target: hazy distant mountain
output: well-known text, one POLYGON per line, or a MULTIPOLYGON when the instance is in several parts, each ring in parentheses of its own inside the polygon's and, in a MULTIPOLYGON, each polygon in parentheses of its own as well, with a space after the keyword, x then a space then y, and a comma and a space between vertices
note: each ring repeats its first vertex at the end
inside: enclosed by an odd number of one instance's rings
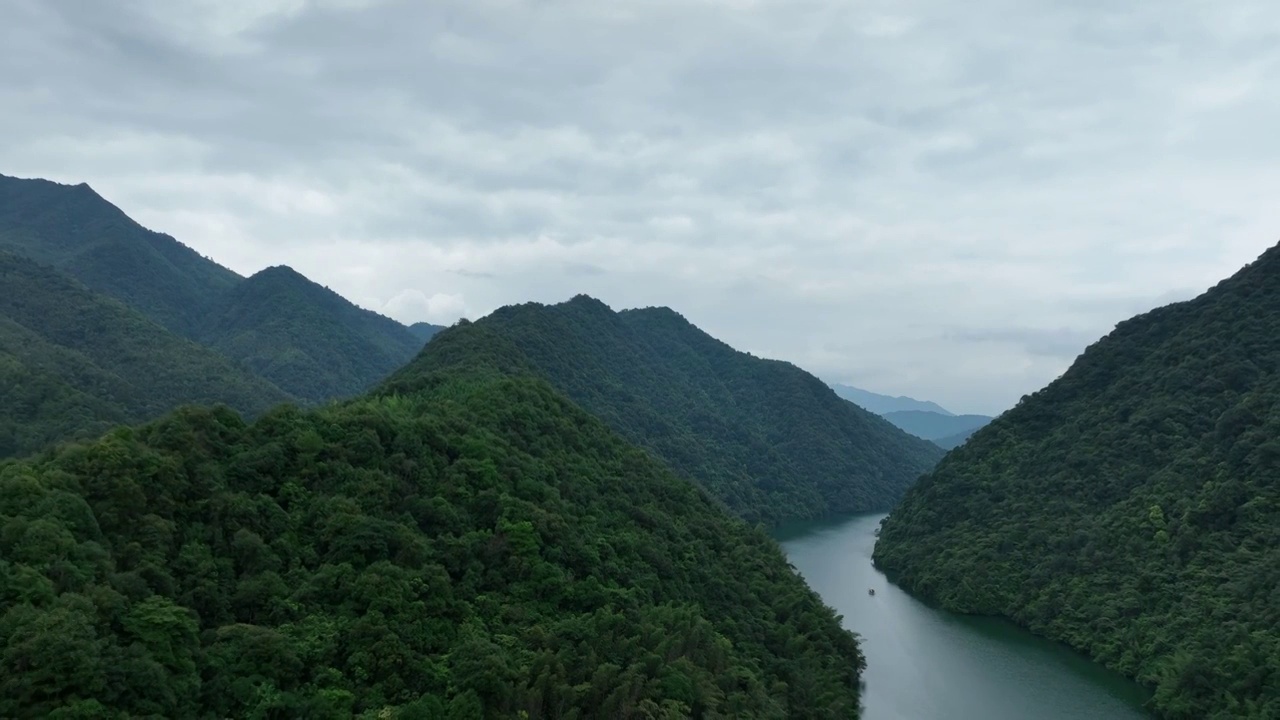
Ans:
POLYGON ((991 417, 983 415, 944 415, 939 413, 919 410, 886 412, 882 416, 898 427, 911 434, 938 443, 941 438, 952 438, 962 433, 965 437, 991 421, 991 417))
POLYGON ((1042 635, 1070 645, 1153 689, 1150 711, 1161 718, 1280 718, 1280 409, 1280 245, 1193 300, 1167 305, 1122 322, 1078 357, 1063 375, 980 430, 916 484, 884 523, 874 553, 875 564, 906 589, 950 611, 1006 617, 1042 635))
POLYGON ((751 520, 773 521, 890 508, 913 481, 943 454, 937 446, 898 430, 884 419, 840 399, 818 379, 789 363, 760 359, 738 351, 706 334, 669 308, 653 308, 615 312, 598 300, 580 295, 564 304, 546 306, 533 303, 503 308, 474 323, 462 323, 438 334, 416 360, 389 380, 388 387, 417 387, 421 376, 442 370, 487 365, 507 373, 539 375, 623 434, 706 488, 735 512, 751 520))
POLYGON ((90 291, 79 282, 51 268, 7 252, 0 252, 0 457, 29 453, 61 440, 92 437, 117 424, 138 422, 157 416, 183 403, 224 404, 251 416, 290 398, 285 392, 214 351, 172 333, 118 301, 90 291))
POLYGON ((416 332, 393 320, 357 306, 284 265, 263 270, 235 286, 211 318, 199 339, 298 397, 314 401, 357 395, 417 355, 424 342, 416 332))
POLYGON ((951 450, 962 445, 975 433, 983 426, 978 426, 955 434, 930 440, 945 450, 951 450))
POLYGON ((922 401, 903 396, 893 397, 872 392, 851 386, 839 384, 830 385, 837 395, 871 412, 881 415, 891 412, 916 410, 931 412, 946 416, 954 414, 931 401, 922 401))
POLYGON ((408 326, 409 331, 411 332, 423 343, 429 340, 445 327, 424 322, 419 322, 408 326))

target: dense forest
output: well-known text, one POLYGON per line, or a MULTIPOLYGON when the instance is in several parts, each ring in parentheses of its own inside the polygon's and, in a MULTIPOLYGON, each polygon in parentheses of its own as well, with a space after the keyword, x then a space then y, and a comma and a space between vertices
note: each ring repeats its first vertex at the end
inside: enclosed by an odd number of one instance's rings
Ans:
POLYGON ((669 309, 654 308, 616 313, 599 301, 582 296, 555 306, 528 304, 503 308, 474 323, 462 323, 437 335, 414 363, 388 380, 390 389, 417 382, 418 373, 485 363, 504 371, 529 373, 543 378, 633 442, 649 450, 710 491, 732 511, 749 520, 771 523, 790 518, 813 518, 833 513, 887 509, 943 454, 935 445, 903 433, 881 418, 840 399, 818 379, 788 363, 760 359, 733 349, 703 332, 669 309))
POLYGON ((768 536, 723 513, 717 503, 538 380, 474 372, 445 375, 421 370, 379 395, 311 411, 281 405, 250 425, 229 409, 185 409, 141 428, 119 428, 93 444, 68 446, 0 467, 0 716, 19 718, 227 717, 392 718, 856 718, 863 661, 853 637, 794 573, 768 536))
POLYGON ((268 268, 239 283, 227 295, 204 326, 198 339, 242 364, 294 395, 313 402, 358 395, 415 356, 426 340, 421 330, 415 331, 385 317, 353 305, 338 294, 311 281, 286 266, 268 268))
POLYGON ((286 267, 271 267, 247 279, 203 256, 171 237, 142 227, 88 187, 0 176, 0 248, 70 276, 94 292, 114 299, 176 334, 215 350, 298 399, 315 402, 358 395, 410 360, 438 328, 422 322, 411 328, 355 305, 286 267))
POLYGON ((874 562, 904 587, 953 611, 1006 616, 1038 633, 1069 644, 1154 688, 1151 706, 1161 717, 1188 720, 1280 717, 1280 407, 1280 250, 1279 246, 1197 299, 1160 308, 1122 323, 1084 353, 1062 377, 982 429, 916 485, 883 524, 874 562))
POLYGON ((213 351, 174 334, 113 299, 92 292, 71 278, 24 258, 0 251, 0 458, 29 453, 62 440, 95 437, 116 424, 152 419, 184 403, 223 403, 251 416, 291 399, 289 395, 213 351))

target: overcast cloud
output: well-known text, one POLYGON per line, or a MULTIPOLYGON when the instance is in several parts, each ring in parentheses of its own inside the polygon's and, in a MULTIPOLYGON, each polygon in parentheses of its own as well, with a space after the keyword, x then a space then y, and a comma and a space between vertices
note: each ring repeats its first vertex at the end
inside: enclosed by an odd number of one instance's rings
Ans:
POLYGON ((475 318, 509 302, 563 300, 582 291, 619 308, 666 304, 739 349, 794 362, 827 379, 936 401, 956 412, 999 412, 1060 374, 1078 352, 1128 315, 1205 290, 1280 239, 1280 5, 1273 0, 1122 2, 1095 0, 301 0, 2 0, 0 15, 0 173, 89 184, 144 225, 170 234, 243 274, 285 263, 361 304, 407 322, 475 318))

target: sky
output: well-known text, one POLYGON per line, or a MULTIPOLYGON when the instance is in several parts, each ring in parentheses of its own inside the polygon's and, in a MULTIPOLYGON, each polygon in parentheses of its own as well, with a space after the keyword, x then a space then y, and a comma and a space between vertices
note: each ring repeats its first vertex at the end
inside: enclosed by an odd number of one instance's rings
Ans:
POLYGON ((1079 352, 1128 316, 1203 292, 1280 239, 1280 5, 1272 0, 1124 2, 1109 0, 174 0, 2 0, 0 21, 0 174, 87 183, 143 225, 171 235, 242 274, 285 263, 361 305, 406 322, 470 320, 517 301, 559 302, 584 292, 620 308, 665 305, 742 351, 793 362, 827 380, 937 401, 954 412, 1000 412, 1061 374, 1079 352))

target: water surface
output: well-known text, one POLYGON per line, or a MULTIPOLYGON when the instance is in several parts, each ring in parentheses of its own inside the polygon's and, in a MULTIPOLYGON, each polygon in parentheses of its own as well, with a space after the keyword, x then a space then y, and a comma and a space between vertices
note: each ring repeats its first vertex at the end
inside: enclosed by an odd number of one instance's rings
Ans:
POLYGON ((863 718, 872 720, 1150 720, 1141 707, 1148 695, 1141 687, 1062 646, 1037 637, 1005 621, 957 615, 931 608, 889 583, 870 563, 876 529, 884 514, 789 526, 775 533, 791 561, 816 592, 844 618, 845 626, 860 635, 867 664, 863 718))

